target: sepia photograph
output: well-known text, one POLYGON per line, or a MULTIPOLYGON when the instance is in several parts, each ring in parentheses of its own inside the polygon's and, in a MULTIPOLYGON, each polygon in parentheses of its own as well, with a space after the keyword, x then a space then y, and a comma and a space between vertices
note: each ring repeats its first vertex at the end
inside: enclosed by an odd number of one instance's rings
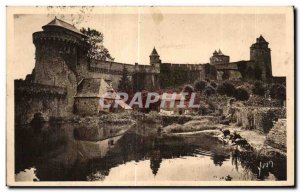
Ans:
POLYGON ((288 7, 70 7, 66 6, 22 7, 7 6, 7 61, 6 65, 7 101, 6 117, 7 159, 6 166, 8 186, 144 186, 184 186, 295 186, 294 105, 294 7, 288 7))

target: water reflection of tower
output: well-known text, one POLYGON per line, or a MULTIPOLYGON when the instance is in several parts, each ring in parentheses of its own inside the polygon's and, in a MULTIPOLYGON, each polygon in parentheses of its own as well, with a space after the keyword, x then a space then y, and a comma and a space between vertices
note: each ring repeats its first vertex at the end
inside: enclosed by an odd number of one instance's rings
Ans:
POLYGON ((162 161, 161 153, 159 149, 156 149, 151 152, 150 161, 150 167, 154 176, 156 175, 160 167, 160 165, 162 161))
POLYGON ((235 168, 238 172, 238 165, 239 157, 239 153, 238 149, 235 149, 235 150, 231 152, 232 161, 232 165, 235 165, 235 168))

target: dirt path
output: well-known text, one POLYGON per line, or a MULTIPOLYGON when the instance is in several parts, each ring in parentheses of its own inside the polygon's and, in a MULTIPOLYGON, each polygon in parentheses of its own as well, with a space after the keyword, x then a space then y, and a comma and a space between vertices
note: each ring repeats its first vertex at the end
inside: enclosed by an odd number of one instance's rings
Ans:
POLYGON ((242 138, 246 139, 249 144, 256 149, 259 150, 265 147, 266 145, 265 146, 266 135, 258 132, 254 130, 250 130, 240 129, 242 128, 237 126, 233 124, 231 125, 230 125, 226 128, 231 131, 229 132, 234 132, 234 131, 239 134, 242 138))

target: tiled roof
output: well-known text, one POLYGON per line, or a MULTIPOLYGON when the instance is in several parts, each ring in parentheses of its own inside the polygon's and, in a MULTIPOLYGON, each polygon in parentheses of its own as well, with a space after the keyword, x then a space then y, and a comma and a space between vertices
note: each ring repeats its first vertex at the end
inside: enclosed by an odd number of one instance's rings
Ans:
POLYGON ((121 99, 120 98, 111 86, 106 83, 104 79, 98 78, 86 78, 88 79, 83 79, 79 84, 77 88, 77 94, 74 96, 77 98, 83 97, 84 98, 103 98, 106 100, 114 100, 114 103, 117 99, 118 101, 118 105, 122 108, 127 110, 128 109, 133 109, 128 105, 121 99))
POLYGON ((110 87, 103 79, 99 78, 88 78, 82 80, 77 87, 77 95, 76 93, 75 97, 99 97, 106 92, 109 88, 110 87))
POLYGON ((66 22, 55 17, 52 21, 47 24, 48 25, 43 26, 43 28, 49 26, 54 26, 61 27, 68 30, 84 36, 87 36, 85 35, 78 30, 75 26, 66 22))

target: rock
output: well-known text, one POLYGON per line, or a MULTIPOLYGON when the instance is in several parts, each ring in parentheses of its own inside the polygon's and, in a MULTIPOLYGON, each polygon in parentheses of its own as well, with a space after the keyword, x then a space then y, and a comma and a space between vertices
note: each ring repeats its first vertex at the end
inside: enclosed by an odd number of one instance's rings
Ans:
POLYGON ((233 178, 229 175, 228 174, 225 178, 225 181, 231 181, 232 179, 233 178))
POLYGON ((274 148, 282 150, 286 152, 287 145, 286 144, 286 119, 279 119, 277 123, 274 126, 269 132, 266 139, 266 144, 267 144, 274 148))
POLYGON ((226 130, 221 129, 221 130, 224 135, 224 137, 228 137, 226 136, 230 135, 230 131, 226 129, 226 130))
POLYGON ((230 124, 230 120, 221 120, 220 123, 224 125, 229 125, 230 124))
POLYGON ((248 144, 247 140, 240 138, 238 138, 233 141, 238 145, 244 146, 248 144))
POLYGON ((235 132, 231 135, 231 138, 233 141, 237 139, 242 139, 242 137, 238 134, 235 132))

